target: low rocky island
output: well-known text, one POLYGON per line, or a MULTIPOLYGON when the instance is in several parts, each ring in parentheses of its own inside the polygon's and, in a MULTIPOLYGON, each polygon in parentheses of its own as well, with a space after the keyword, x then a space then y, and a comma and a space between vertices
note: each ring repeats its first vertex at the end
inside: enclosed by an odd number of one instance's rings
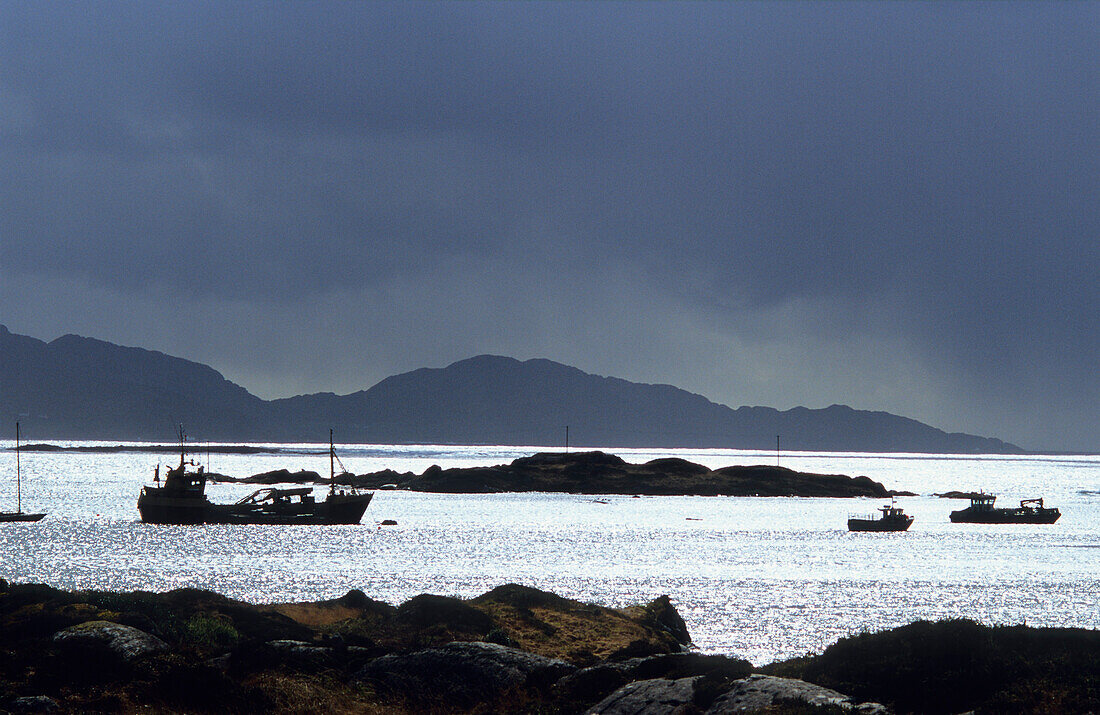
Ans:
POLYGON ((569 713, 812 713, 1088 712, 1100 709, 1100 632, 1086 630, 983 626, 969 621, 919 622, 893 630, 844 638, 821 653, 758 667, 738 658, 692 652, 688 630, 668 597, 621 610, 583 603, 524 586, 505 584, 471 600, 424 594, 393 607, 355 591, 331 601, 254 605, 202 590, 183 589, 160 594, 60 590, 36 584, 10 584, 0 579, 0 712, 252 712, 479 713, 512 712, 569 713))
POLYGON ((435 465, 419 475, 388 470, 371 474, 338 477, 339 482, 367 488, 398 488, 416 491, 449 493, 552 492, 584 494, 743 496, 854 497, 888 497, 892 494, 883 485, 864 476, 826 475, 801 472, 777 466, 727 466, 715 470, 678 458, 656 459, 643 464, 631 464, 615 455, 594 451, 566 453, 541 453, 517 459, 506 465, 443 469, 435 465))

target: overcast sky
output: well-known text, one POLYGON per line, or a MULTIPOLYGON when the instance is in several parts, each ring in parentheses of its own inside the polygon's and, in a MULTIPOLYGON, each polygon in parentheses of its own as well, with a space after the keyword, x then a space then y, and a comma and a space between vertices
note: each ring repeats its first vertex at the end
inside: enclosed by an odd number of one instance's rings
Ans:
POLYGON ((206 362, 262 398, 363 389, 391 374, 486 353, 549 358, 598 374, 677 385, 731 406, 822 407, 836 403, 903 414, 945 429, 1003 438, 1029 448, 1100 451, 1100 3, 709 3, 489 4, 0 2, 0 324, 46 341, 71 332, 206 362))

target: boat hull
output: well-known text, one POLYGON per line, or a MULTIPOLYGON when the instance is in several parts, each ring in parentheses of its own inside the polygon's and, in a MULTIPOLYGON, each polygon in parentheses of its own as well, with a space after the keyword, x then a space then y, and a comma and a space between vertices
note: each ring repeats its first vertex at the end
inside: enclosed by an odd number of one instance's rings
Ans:
POLYGON ((324 501, 310 504, 268 505, 258 508, 251 505, 212 505, 207 513, 206 523, 260 525, 266 524, 279 525, 350 525, 359 524, 373 496, 373 492, 359 495, 331 496, 324 501))
POLYGON ((903 532, 908 530, 914 520, 910 517, 903 519, 870 519, 850 518, 848 521, 848 530, 854 532, 903 532))
POLYGON ((0 513, 0 523, 29 522, 35 522, 39 521, 45 517, 46 513, 31 513, 17 512, 15 513, 0 513))
POLYGON ((164 495, 160 489, 148 489, 139 496, 137 506, 142 522, 154 524, 191 525, 205 523, 208 510, 213 505, 204 497, 188 497, 164 495))
POLYGON ((969 508, 950 513, 950 520, 954 523, 1008 524, 1054 524, 1060 517, 1060 511, 1056 509, 997 509, 977 511, 969 508))
POLYGON ((180 525, 215 524, 337 525, 346 524, 359 524, 374 494, 337 495, 323 501, 307 505, 294 504, 287 508, 282 508, 276 505, 268 505, 258 508, 248 505, 231 504, 227 505, 214 504, 205 498, 186 498, 144 493, 138 498, 138 509, 143 523, 180 525))

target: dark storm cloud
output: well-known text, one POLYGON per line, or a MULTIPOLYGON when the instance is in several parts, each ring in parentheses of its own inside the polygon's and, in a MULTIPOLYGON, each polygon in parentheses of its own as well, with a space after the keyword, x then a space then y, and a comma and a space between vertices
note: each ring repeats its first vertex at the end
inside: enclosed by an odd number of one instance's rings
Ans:
MULTIPOLYGON (((25 4, 0 4, 0 256, 5 274, 72 277, 120 291, 171 290, 195 296, 286 304, 350 285, 383 292, 432 280, 446 285, 458 267, 495 266, 478 280, 532 274, 532 303, 568 289, 616 322, 629 310, 595 288, 610 266, 627 266, 639 298, 664 295, 718 334, 840 341, 887 335, 943 383, 969 395, 971 413, 987 412, 987 422, 957 429, 1017 430, 1004 438, 1049 440, 1066 428, 1081 448, 1097 448, 1095 423, 1100 223, 1100 6, 1089 4, 353 4, 349 3, 25 4), (781 313, 789 305, 809 305, 797 336, 749 317, 781 313)), ((696 389, 737 405, 739 396, 718 394, 700 377, 696 389)), ((854 402, 817 385, 813 397, 854 402)), ((653 375, 652 379, 691 384, 691 375, 653 375)), ((951 406, 917 416, 933 420, 951 406)))

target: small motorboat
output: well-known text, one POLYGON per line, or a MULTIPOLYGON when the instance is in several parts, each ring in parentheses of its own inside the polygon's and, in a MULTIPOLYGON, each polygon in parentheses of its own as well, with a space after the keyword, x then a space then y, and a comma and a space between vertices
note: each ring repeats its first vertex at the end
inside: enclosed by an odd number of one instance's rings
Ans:
POLYGON ((906 515, 903 509, 892 503, 879 508, 881 516, 870 515, 866 516, 850 516, 848 520, 848 530, 854 532, 903 532, 908 530, 914 520, 912 516, 906 515))

